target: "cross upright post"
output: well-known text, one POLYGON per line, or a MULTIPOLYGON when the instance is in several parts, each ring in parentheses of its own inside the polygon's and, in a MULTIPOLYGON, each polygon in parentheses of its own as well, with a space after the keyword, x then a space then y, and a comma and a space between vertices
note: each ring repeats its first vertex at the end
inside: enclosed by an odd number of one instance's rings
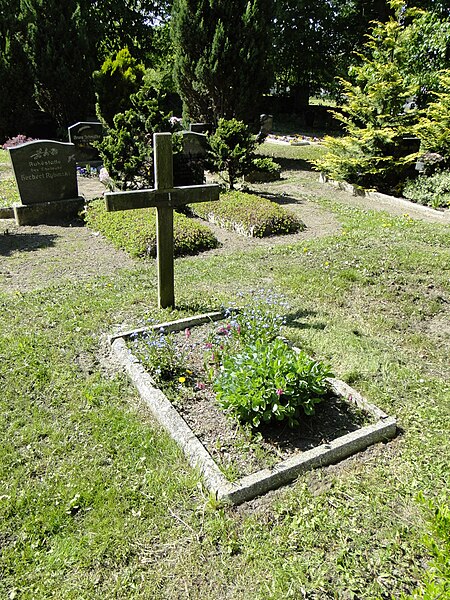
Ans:
POLYGON ((173 208, 191 203, 219 200, 219 186, 214 184, 173 187, 173 168, 172 135, 168 133, 158 133, 153 135, 155 188, 151 189, 116 192, 109 192, 105 194, 106 207, 107 211, 129 210, 150 207, 157 207, 157 261, 158 283, 158 306, 162 308, 173 307, 175 303, 174 292, 174 259, 173 236, 173 208))

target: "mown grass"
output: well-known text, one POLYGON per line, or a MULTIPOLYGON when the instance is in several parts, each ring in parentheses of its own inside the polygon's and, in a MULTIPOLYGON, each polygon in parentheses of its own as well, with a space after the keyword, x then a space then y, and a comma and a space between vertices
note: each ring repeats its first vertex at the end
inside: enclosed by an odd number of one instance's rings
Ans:
POLYGON ((276 600, 283 598, 386 600, 413 591, 430 558, 422 537, 427 528, 423 510, 416 502, 417 493, 448 503, 450 366, 448 337, 450 250, 449 228, 337 205, 325 197, 320 203, 339 217, 343 234, 301 243, 236 252, 230 255, 188 257, 177 260, 176 293, 178 309, 159 311, 153 279, 139 261, 134 269, 86 281, 67 280, 25 293, 0 295, 1 467, 1 567, 0 598, 115 598, 276 600), (290 303, 286 335, 313 355, 331 362, 333 370, 400 422, 400 434, 392 443, 378 445, 340 464, 304 474, 293 485, 239 508, 219 507, 203 493, 200 476, 189 468, 174 444, 149 417, 126 377, 108 362, 104 337, 120 324, 124 327, 139 325, 144 319, 167 320, 240 300, 238 292, 262 288, 283 291, 290 303))

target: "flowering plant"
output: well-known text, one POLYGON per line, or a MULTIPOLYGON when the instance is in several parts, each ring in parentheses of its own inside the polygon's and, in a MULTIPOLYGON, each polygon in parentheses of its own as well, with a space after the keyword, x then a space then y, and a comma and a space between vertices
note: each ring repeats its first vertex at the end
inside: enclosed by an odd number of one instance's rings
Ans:
POLYGON ((308 415, 313 414, 315 404, 322 400, 328 389, 326 379, 331 373, 328 368, 321 363, 310 358, 303 352, 298 353, 282 340, 277 338, 267 343, 261 340, 246 344, 239 353, 225 356, 213 386, 218 402, 226 412, 243 423, 249 423, 253 428, 263 423, 286 420, 290 426, 298 425, 298 418, 302 412, 308 415))
POLYGON ((155 383, 160 384, 178 379, 179 383, 184 383, 186 370, 184 354, 180 353, 174 341, 173 334, 165 332, 164 328, 160 328, 158 331, 150 330, 146 332, 139 338, 136 336, 134 340, 134 354, 142 364, 146 366, 155 382, 155 383))
POLYGON ((285 319, 278 313, 278 309, 287 306, 281 297, 274 294, 267 296, 259 294, 252 298, 252 302, 239 312, 232 310, 226 312, 230 320, 218 328, 215 334, 205 345, 207 351, 206 360, 210 366, 209 371, 219 404, 228 414, 243 423, 248 423, 253 427, 273 421, 287 420, 290 426, 296 426, 301 412, 308 415, 314 413, 314 406, 323 399, 328 389, 326 378, 333 375, 327 366, 290 347, 278 336, 285 319))

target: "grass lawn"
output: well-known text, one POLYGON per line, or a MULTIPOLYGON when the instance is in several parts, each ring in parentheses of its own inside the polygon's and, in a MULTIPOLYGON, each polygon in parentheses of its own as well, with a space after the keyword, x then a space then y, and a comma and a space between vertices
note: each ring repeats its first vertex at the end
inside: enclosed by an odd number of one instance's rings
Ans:
MULTIPOLYGON (((0 413, 1 431, 0 482, 1 598, 40 599, 205 599, 399 599, 416 588, 430 557, 422 539, 427 529, 427 512, 416 500, 420 492, 427 498, 448 503, 450 366, 449 362, 450 228, 337 204, 327 188, 316 201, 335 215, 343 227, 337 235, 296 243, 176 259, 176 310, 157 310, 154 264, 136 260, 135 267, 88 280, 66 279, 25 292, 0 292, 0 413), (283 292, 290 304, 285 335, 312 355, 330 362, 336 374, 389 414, 397 416, 401 429, 398 437, 336 465, 301 475, 294 484, 238 508, 221 507, 204 493, 198 473, 190 469, 177 448, 146 412, 132 386, 108 359, 105 337, 119 326, 135 326, 150 319, 162 321, 217 308, 238 298, 238 292, 264 288, 283 292)), ((300 146, 290 160, 305 160, 300 146)), ((30 260, 38 260, 38 251, 30 252, 30 260)))

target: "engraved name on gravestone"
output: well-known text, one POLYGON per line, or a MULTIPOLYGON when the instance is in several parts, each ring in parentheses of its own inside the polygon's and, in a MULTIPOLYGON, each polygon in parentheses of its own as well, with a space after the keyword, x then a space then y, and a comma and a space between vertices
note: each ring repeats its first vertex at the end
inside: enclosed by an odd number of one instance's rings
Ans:
POLYGON ((77 122, 68 128, 69 141, 75 145, 76 149, 76 157, 77 163, 81 165, 86 164, 98 164, 102 163, 98 149, 93 146, 93 142, 100 142, 103 138, 103 128, 101 122, 77 122))
POLYGON ((75 148, 73 144, 46 140, 40 140, 23 144, 9 149, 12 165, 22 204, 26 205, 59 201, 77 198, 78 194, 75 154, 75 148))

